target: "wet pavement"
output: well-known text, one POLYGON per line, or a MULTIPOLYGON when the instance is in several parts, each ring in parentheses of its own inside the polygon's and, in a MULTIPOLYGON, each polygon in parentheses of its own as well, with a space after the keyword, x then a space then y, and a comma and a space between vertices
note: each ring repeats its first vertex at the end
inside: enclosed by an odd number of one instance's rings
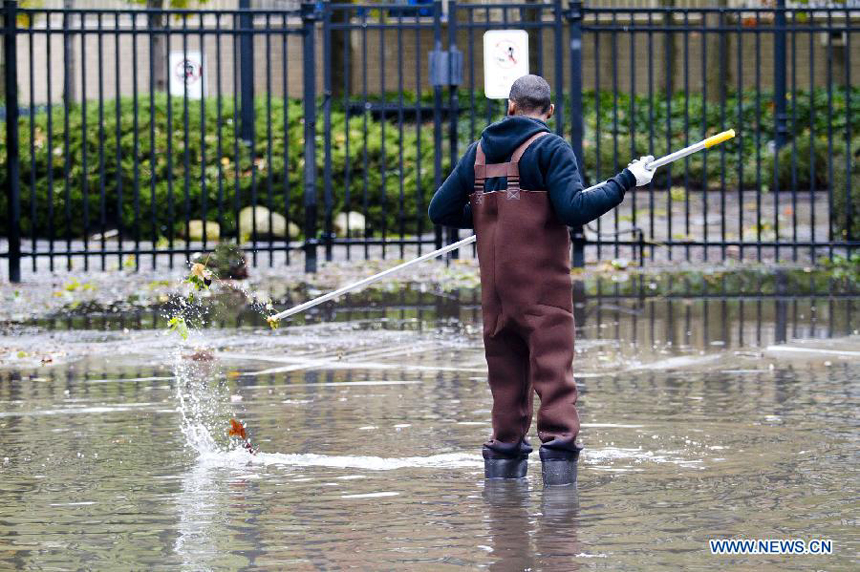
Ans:
POLYGON ((523 483, 484 483, 479 444, 488 437, 491 405, 480 338, 477 292, 360 294, 273 331, 252 311, 225 302, 208 315, 215 327, 194 332, 187 343, 167 331, 160 309, 71 312, 5 326, 0 336, 0 568, 79 569, 482 569, 500 570, 655 569, 856 569, 858 561, 856 506, 860 350, 857 296, 831 292, 794 298, 759 293, 689 296, 629 295, 586 287, 578 300, 577 380, 581 387, 582 451, 578 489, 542 489, 537 454, 523 483), (835 554, 828 556, 713 556, 707 546, 708 538, 832 538, 835 554), (229 416, 243 418, 260 453, 251 455, 226 439, 229 416))

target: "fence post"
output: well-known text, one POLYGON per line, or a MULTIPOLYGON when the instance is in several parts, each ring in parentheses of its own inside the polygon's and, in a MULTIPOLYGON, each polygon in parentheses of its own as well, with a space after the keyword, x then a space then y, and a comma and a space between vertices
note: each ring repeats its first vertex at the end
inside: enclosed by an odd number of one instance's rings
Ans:
MULTIPOLYGON (((584 184, 583 136, 584 138, 582 94, 582 17, 582 2, 576 1, 570 3, 570 8, 566 14, 569 22, 570 44, 570 87, 571 107, 570 111, 571 125, 571 142, 584 184)), ((569 229, 572 243, 572 266, 582 268, 585 264, 585 239, 583 225, 569 229)), ((564 120, 561 115, 559 121, 564 120)))
POLYGON ((775 143, 778 150, 787 142, 786 80, 786 23, 785 0, 777 0, 775 11, 774 63, 774 93, 775 115, 775 143))
POLYGON ((250 0, 239 0, 239 7, 241 11, 240 22, 240 27, 242 31, 240 39, 240 55, 241 107, 241 124, 240 129, 241 137, 248 145, 252 144, 254 131, 254 78, 253 17, 250 13, 250 0))
MULTIPOLYGON (((554 51, 555 65, 554 69, 555 77, 555 87, 556 95, 555 99, 556 127, 556 134, 563 137, 564 133, 564 98, 563 87, 564 83, 563 62, 563 22, 564 10, 562 4, 562 0, 555 0, 553 5, 554 11, 554 30, 555 40, 554 51)), ((537 33, 542 34, 543 30, 539 28, 537 33)))
POLYGON ((304 248, 305 254, 305 272, 314 273, 317 269, 317 247, 318 243, 317 230, 316 149, 315 145, 316 129, 316 82, 315 47, 315 29, 319 14, 314 3, 302 3, 301 8, 303 27, 303 70, 304 124, 304 198, 305 222, 304 226, 305 240, 304 248))
MULTIPOLYGON (((456 11, 457 7, 456 0, 448 0, 448 79, 449 103, 448 109, 449 127, 449 145, 451 171, 455 167, 458 161, 458 132, 459 110, 458 83, 455 72, 456 63, 456 11)), ((459 229, 450 226, 447 230, 447 243, 453 243, 459 241, 459 229)), ((459 251, 455 251, 449 254, 449 258, 454 259, 459 258, 459 251)))
MULTIPOLYGON (((442 185, 442 125, 441 121, 442 107, 442 86, 437 82, 433 82, 434 98, 434 110, 433 114, 434 126, 434 185, 437 190, 442 185)), ((433 5, 434 7, 434 24, 433 28, 434 40, 434 51, 438 53, 442 50, 441 31, 441 18, 442 6, 440 0, 436 0, 433 5)), ((441 248, 443 241, 442 227, 436 224, 435 231, 435 248, 441 248)))
MULTIPOLYGON (((331 20, 332 9, 330 2, 325 2, 323 6, 323 83, 324 143, 324 168, 323 172, 324 182, 324 232, 323 236, 325 248, 325 261, 333 261, 333 240, 334 236, 333 221, 332 166, 331 157, 331 138, 332 134, 331 115, 331 102, 333 89, 332 82, 332 43, 331 20)), ((346 212, 349 212, 349 205, 346 205, 346 212)), ((348 111, 347 113, 347 130, 348 128, 348 111)))
POLYGON ((10 282, 16 283, 21 281, 20 264, 21 253, 20 208, 19 151, 19 116, 17 80, 17 41, 16 37, 17 25, 17 0, 4 0, 5 23, 4 47, 5 71, 4 75, 6 106, 6 131, 7 173, 6 190, 7 196, 9 276, 10 282))

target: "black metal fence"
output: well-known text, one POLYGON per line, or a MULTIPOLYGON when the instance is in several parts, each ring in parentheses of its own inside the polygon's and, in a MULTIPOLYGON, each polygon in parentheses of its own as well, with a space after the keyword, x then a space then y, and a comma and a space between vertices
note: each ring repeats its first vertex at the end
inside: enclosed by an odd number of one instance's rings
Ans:
POLYGON ((860 243, 858 141, 860 133, 860 58, 853 57, 860 10, 847 8, 767 9, 689 8, 595 8, 556 0, 542 4, 442 4, 306 4, 298 11, 21 9, 12 1, 4 2, 5 127, 0 256, 8 258, 9 278, 18 281, 22 270, 78 269, 175 265, 220 240, 238 241, 254 265, 302 263, 313 272, 319 259, 405 257, 457 238, 457 230, 434 228, 426 217, 426 204, 459 156, 487 123, 503 117, 506 102, 484 98, 482 34, 489 29, 525 28, 530 36, 530 68, 551 81, 557 109, 549 127, 572 143, 589 185, 611 175, 642 153, 659 155, 731 126, 739 133, 734 141, 661 170, 651 186, 634 191, 621 207, 582 229, 572 229, 574 264, 610 258, 635 261, 809 261, 851 253, 860 243))

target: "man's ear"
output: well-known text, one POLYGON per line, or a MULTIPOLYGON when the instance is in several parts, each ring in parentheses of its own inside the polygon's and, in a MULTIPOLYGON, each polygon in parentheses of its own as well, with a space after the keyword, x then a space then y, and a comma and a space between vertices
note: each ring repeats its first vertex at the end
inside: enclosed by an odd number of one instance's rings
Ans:
POLYGON ((513 100, 509 100, 508 105, 508 116, 512 116, 516 115, 517 109, 516 104, 513 100))
POLYGON ((549 109, 546 116, 547 120, 551 118, 553 116, 555 107, 554 104, 550 104, 549 109))

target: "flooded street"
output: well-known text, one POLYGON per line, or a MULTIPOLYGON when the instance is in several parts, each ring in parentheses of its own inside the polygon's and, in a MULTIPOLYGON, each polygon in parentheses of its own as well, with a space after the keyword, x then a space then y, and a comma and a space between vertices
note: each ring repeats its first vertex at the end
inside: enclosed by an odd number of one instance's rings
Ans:
POLYGON ((577 309, 577 374, 583 430, 578 489, 542 489, 538 455, 534 453, 525 482, 484 482, 480 445, 488 437, 491 403, 480 335, 480 305, 476 293, 440 295, 415 291, 396 295, 360 294, 271 332, 259 316, 243 310, 212 312, 212 328, 194 334, 186 344, 170 333, 158 311, 55 316, 7 327, 0 340, 35 350, 0 363, 0 568, 387 570, 489 569, 493 570, 690 569, 856 569, 858 562, 857 508, 860 346, 857 296, 827 295, 783 299, 777 296, 581 296, 577 309), (708 538, 832 538, 833 556, 711 556, 708 538), (228 443, 226 432, 231 415, 246 422, 256 455, 228 443))

